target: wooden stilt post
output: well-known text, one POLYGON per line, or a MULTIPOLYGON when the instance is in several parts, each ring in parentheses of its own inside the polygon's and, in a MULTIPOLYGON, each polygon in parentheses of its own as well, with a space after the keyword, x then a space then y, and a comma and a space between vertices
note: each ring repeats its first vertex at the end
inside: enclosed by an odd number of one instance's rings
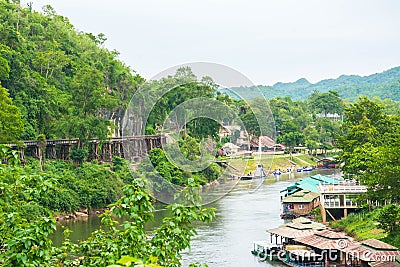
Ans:
POLYGON ((320 209, 322 218, 322 222, 325 223, 326 223, 327 219, 326 221, 326 211, 322 204, 320 202, 320 209))

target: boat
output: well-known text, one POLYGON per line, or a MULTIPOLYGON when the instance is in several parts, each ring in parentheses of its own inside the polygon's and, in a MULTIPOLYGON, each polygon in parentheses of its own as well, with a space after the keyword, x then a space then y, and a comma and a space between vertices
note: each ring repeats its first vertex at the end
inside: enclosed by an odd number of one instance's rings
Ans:
POLYGON ((283 173, 279 170, 276 170, 271 173, 274 175, 280 175, 283 173))
POLYGON ((241 180, 252 180, 253 178, 253 176, 251 175, 243 175, 245 176, 241 176, 240 179, 241 180))
POLYGON ((314 168, 309 166, 305 166, 307 167, 297 168, 297 172, 306 172, 313 171, 314 168))
POLYGON ((298 245, 286 245, 285 250, 285 256, 284 258, 280 257, 280 260, 285 264, 292 267, 305 267, 303 266, 312 267, 323 267, 324 265, 323 255, 319 254, 312 250, 307 250, 306 246, 298 245))
POLYGON ((253 250, 250 252, 254 255, 260 257, 261 260, 268 260, 272 261, 283 260, 285 259, 285 253, 282 245, 272 244, 270 244, 264 241, 255 241, 253 244, 253 250))
POLYGON ((248 174, 240 177, 241 180, 249 180, 257 178, 266 178, 267 175, 266 174, 263 169, 263 165, 262 164, 258 164, 256 168, 256 169, 253 174, 251 172, 248 174))
POLYGON ((261 147, 261 141, 259 138, 259 155, 260 157, 256 168, 253 175, 251 172, 248 174, 240 177, 241 180, 250 180, 256 178, 260 178, 262 179, 267 177, 267 176, 263 169, 263 165, 259 162, 261 162, 261 152, 262 154, 261 147))

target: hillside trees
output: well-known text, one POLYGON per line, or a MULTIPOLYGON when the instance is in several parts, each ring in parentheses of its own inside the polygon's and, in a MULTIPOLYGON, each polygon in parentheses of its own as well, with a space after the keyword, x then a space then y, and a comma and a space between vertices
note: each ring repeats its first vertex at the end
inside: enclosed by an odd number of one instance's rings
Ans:
POLYGON ((101 139, 108 135, 113 129, 116 136, 121 133, 121 123, 124 111, 137 87, 143 82, 143 78, 136 74, 128 67, 118 60, 118 53, 104 48, 104 43, 106 39, 103 34, 96 35, 76 31, 67 18, 59 15, 49 5, 44 8, 43 14, 36 12, 29 8, 24 8, 13 2, 1 0, 0 5, 0 67, 0 80, 3 86, 7 88, 14 103, 21 111, 24 129, 21 135, 21 139, 36 139, 37 134, 44 134, 48 138, 79 137, 82 141, 96 137, 101 139), (113 123, 117 127, 110 127, 113 123))
POLYGON ((319 93, 318 91, 314 91, 309 97, 308 99, 312 109, 313 110, 317 113, 323 113, 326 118, 328 113, 333 114, 337 113, 338 115, 342 114, 344 106, 343 101, 340 97, 338 92, 336 91, 329 90, 328 92, 324 93, 319 93))
POLYGON ((340 158, 344 165, 342 169, 344 173, 352 176, 364 184, 369 186, 368 194, 371 199, 380 200, 399 200, 398 194, 392 194, 400 189, 398 181, 398 174, 400 170, 400 117, 397 115, 388 115, 384 112, 384 108, 364 96, 357 102, 349 106, 345 111, 345 115, 346 119, 340 129, 340 135, 338 139, 338 147, 342 150, 340 153, 340 158))
POLYGON ((7 90, 3 87, 2 87, 0 82, 0 138, 0 142, 6 142, 18 140, 23 129, 23 125, 20 110, 13 103, 11 99, 7 90))
MULTIPOLYGON (((150 98, 160 96, 150 113, 146 122, 147 130, 159 128, 159 126, 162 126, 170 113, 181 104, 191 99, 200 98, 204 98, 215 99, 215 85, 210 77, 202 78, 202 81, 198 81, 198 77, 193 73, 190 67, 180 67, 173 76, 165 77, 159 80, 153 81, 146 83, 147 90, 144 98, 150 98)), ((174 114, 176 118, 169 118, 175 120, 175 125, 179 125, 184 126, 184 131, 188 134, 199 139, 209 137, 207 136, 215 137, 218 133, 219 127, 219 123, 207 118, 202 117, 191 120, 185 118, 188 118, 187 110, 181 109, 174 114)), ((138 109, 137 114, 141 114, 138 109)), ((146 106, 145 101, 142 105, 146 106)))

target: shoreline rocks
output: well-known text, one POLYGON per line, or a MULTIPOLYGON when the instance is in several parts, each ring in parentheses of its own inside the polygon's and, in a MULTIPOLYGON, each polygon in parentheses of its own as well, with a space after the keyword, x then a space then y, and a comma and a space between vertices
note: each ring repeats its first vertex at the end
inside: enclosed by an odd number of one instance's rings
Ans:
POLYGON ((82 209, 76 212, 69 213, 63 214, 57 214, 55 217, 56 221, 69 221, 86 220, 92 215, 99 215, 103 213, 105 213, 103 212, 109 208, 101 208, 99 209, 94 209, 90 210, 86 209, 82 209))

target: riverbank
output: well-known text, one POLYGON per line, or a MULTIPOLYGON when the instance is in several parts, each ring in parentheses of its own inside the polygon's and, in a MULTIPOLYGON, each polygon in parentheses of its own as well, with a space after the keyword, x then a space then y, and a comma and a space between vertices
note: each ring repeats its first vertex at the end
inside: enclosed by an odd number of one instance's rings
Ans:
POLYGON ((315 166, 316 164, 315 157, 304 154, 292 154, 292 159, 289 154, 276 154, 262 153, 261 156, 257 153, 255 153, 253 158, 247 159, 242 158, 244 157, 239 157, 231 159, 231 164, 234 166, 239 166, 245 169, 245 173, 253 172, 256 168, 257 164, 261 163, 265 170, 272 170, 270 171, 278 170, 285 171, 291 168, 299 168, 309 166, 315 166), (243 164, 247 164, 246 166, 242 166, 243 164))
POLYGON ((344 231, 348 235, 354 238, 359 241, 370 239, 372 238, 380 240, 396 247, 400 247, 400 233, 396 232, 389 234, 385 233, 383 229, 379 228, 379 223, 377 219, 381 208, 376 209, 372 209, 371 211, 363 210, 358 213, 353 213, 348 216, 340 220, 332 222, 329 225, 336 231, 344 231))

